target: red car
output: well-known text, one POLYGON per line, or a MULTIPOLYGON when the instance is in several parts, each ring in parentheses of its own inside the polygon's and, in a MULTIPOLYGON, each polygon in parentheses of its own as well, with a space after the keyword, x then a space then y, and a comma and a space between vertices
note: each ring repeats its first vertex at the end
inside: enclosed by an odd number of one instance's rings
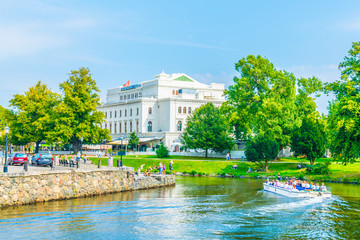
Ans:
POLYGON ((8 164, 10 165, 21 164, 21 165, 28 161, 28 157, 27 154, 23 153, 20 153, 17 152, 10 154, 8 158, 8 164))

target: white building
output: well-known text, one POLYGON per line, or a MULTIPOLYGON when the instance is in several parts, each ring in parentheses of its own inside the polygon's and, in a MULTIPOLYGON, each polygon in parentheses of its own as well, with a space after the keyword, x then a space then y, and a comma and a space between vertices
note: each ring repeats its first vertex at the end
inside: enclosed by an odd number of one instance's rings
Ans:
POLYGON ((179 138, 186 125, 187 118, 195 109, 208 102, 212 102, 216 106, 220 106, 225 100, 223 95, 224 89, 224 84, 212 83, 209 85, 200 83, 187 75, 182 73, 167 74, 163 72, 153 78, 155 79, 126 87, 118 87, 107 91, 106 103, 98 108, 105 113, 106 121, 102 127, 109 129, 113 141, 118 140, 123 137, 128 137, 129 133, 135 131, 140 140, 140 150, 144 151, 154 147, 162 142, 173 151, 178 151, 181 144, 179 138))

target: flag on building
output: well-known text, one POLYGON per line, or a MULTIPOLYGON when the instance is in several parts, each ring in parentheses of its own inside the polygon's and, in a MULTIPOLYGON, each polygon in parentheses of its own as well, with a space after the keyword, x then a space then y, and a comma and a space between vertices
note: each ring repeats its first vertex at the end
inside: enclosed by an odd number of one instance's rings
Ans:
POLYGON ((129 80, 122 86, 125 87, 130 86, 130 80, 129 80))

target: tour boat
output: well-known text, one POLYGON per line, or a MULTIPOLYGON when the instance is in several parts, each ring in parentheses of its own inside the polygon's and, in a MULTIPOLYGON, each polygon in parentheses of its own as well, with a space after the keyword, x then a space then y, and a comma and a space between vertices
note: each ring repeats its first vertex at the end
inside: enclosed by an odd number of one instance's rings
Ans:
POLYGON ((318 191, 298 190, 287 190, 283 188, 274 186, 275 185, 270 185, 266 183, 263 183, 264 190, 288 197, 295 198, 321 198, 330 199, 331 197, 331 192, 327 191, 318 191))

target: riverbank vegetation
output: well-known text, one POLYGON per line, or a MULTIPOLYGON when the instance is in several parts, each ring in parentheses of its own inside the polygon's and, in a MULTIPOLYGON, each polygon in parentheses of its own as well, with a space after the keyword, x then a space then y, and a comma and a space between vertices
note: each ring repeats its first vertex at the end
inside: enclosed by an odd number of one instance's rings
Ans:
MULTIPOLYGON (((276 177, 279 172, 284 177, 293 177, 317 181, 347 182, 360 183, 360 161, 346 166, 337 162, 333 159, 319 159, 319 163, 315 164, 311 173, 307 168, 311 164, 305 163, 306 159, 297 158, 293 157, 289 158, 280 158, 280 160, 269 163, 271 166, 268 172, 257 171, 255 163, 235 160, 228 161, 223 159, 208 159, 194 157, 172 156, 165 158, 158 158, 155 156, 139 156, 129 155, 123 158, 123 165, 132 167, 136 170, 142 166, 143 170, 155 167, 161 162, 167 166, 166 172, 170 173, 168 168, 171 160, 173 160, 173 173, 179 173, 200 176, 217 176, 242 177, 276 177), (323 171, 326 167, 330 170, 327 172, 323 171), (236 165, 237 169, 232 168, 236 165), (302 168, 300 171, 299 164, 302 168), (251 172, 247 171, 251 168, 251 172)), ((107 158, 102 158, 101 162, 103 166, 107 166, 107 158)), ((98 164, 98 158, 90 158, 94 164, 98 164)), ((120 157, 116 156, 114 159, 114 167, 120 157)))

